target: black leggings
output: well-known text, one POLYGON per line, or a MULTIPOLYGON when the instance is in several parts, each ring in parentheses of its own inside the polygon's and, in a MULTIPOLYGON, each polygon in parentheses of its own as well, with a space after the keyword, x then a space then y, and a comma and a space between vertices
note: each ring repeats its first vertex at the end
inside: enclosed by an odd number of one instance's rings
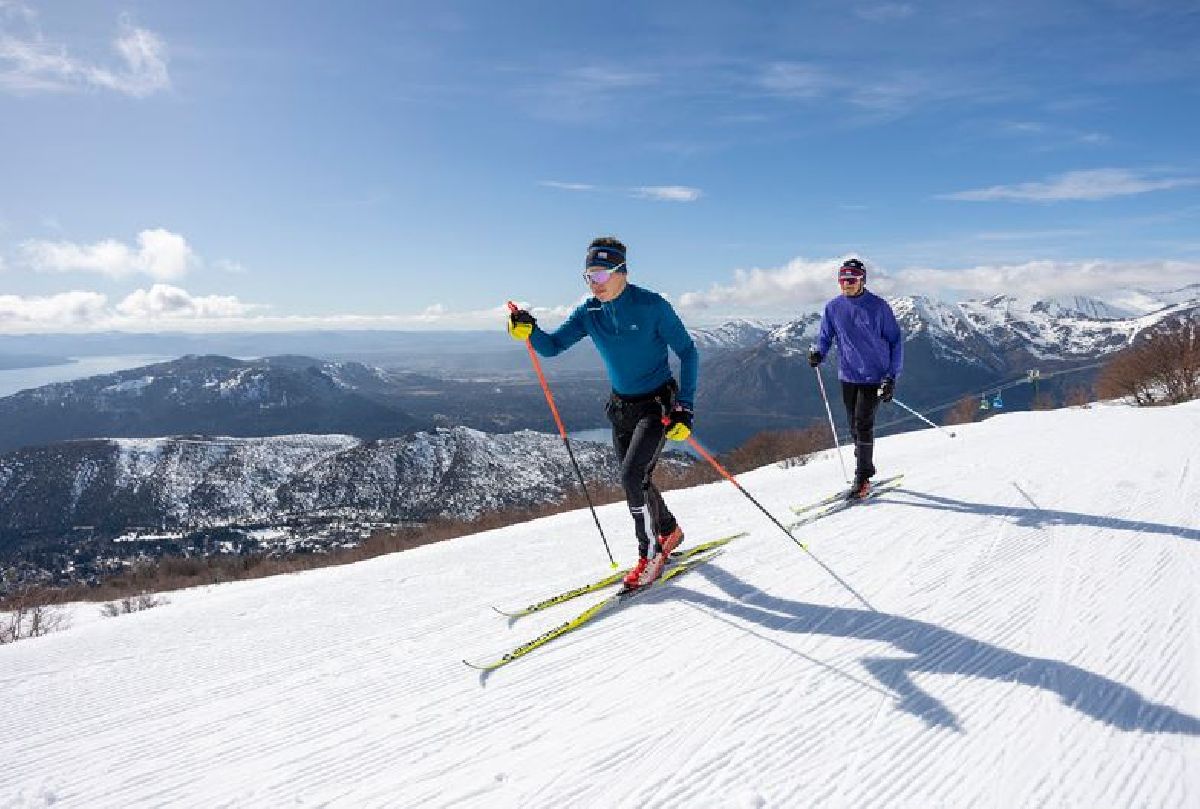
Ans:
POLYGON ((663 415, 669 411, 673 398, 673 386, 665 386, 661 390, 633 400, 613 395, 605 409, 612 426, 613 445, 620 465, 621 481, 634 522, 640 556, 648 556, 652 544, 657 546, 657 538, 674 530, 677 523, 651 479, 666 438, 666 427, 662 422, 663 415))
POLYGON ((869 478, 877 472, 873 463, 873 436, 875 417, 879 402, 878 396, 879 383, 859 384, 841 381, 843 399, 850 427, 850 433, 855 446, 856 470, 856 478, 863 479, 869 478))

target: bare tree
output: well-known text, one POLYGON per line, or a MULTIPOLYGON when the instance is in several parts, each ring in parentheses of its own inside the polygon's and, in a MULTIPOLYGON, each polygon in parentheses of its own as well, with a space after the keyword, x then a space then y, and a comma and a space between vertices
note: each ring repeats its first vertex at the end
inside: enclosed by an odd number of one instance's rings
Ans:
POLYGON ((101 608, 101 614, 106 617, 113 617, 145 610, 170 603, 167 598, 146 593, 133 596, 127 596, 117 601, 105 603, 101 608))
POLYGON ((957 403, 947 414, 943 422, 946 426, 975 422, 979 407, 978 399, 972 396, 966 396, 957 403))
POLYGON ((1031 404, 1031 409, 1036 411, 1054 410, 1057 406, 1055 398, 1052 394, 1046 391, 1042 391, 1036 395, 1031 404))
POLYGON ((66 628, 68 621, 61 608, 50 603, 44 596, 33 590, 27 590, 13 595, 6 599, 7 612, 0 613, 0 644, 13 643, 21 639, 41 636, 66 628))
POLYGON ((1175 324, 1156 331, 1134 345, 1118 353, 1103 369, 1096 383, 1097 391, 1101 398, 1128 398, 1140 406, 1163 404, 1175 404, 1197 398, 1200 393, 1200 325, 1193 321, 1181 320, 1175 324))
POLYGON ((1074 386, 1066 391, 1063 402, 1064 407, 1071 407, 1086 406, 1095 398, 1088 389, 1082 386, 1074 386))

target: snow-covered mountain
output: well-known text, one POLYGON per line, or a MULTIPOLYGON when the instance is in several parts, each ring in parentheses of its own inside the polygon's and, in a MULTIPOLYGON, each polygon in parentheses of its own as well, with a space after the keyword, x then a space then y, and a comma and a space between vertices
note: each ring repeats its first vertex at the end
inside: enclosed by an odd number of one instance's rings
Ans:
MULTIPOLYGON (((1131 311, 1103 299, 1023 300, 1008 296, 952 304, 920 295, 888 298, 905 335, 905 360, 899 395, 918 409, 1019 378, 1034 368, 1046 373, 1083 369, 1042 384, 1040 391, 1061 396, 1071 386, 1088 388, 1095 374, 1097 363, 1158 324, 1181 317, 1200 317, 1200 284, 1159 295, 1157 307, 1147 314, 1117 315, 1131 311)), ((806 313, 791 322, 769 328, 757 338, 709 351, 704 359, 697 412, 709 430, 727 431, 739 441, 758 428, 792 426, 824 418, 824 408, 805 357, 819 330, 819 314, 806 313)), ((1033 397, 1032 388, 1014 390, 1009 406, 1025 407, 1033 397)))
POLYGON ((698 349, 723 349, 747 347, 758 342, 774 327, 763 321, 744 319, 735 319, 712 328, 700 328, 688 329, 698 349))
MULTIPOLYGON (((692 543, 748 530, 715 560, 482 679, 460 661, 494 655, 556 627, 605 594, 592 595, 512 623, 488 609, 523 605, 610 573, 587 510, 431 545, 349 566, 173 593, 165 607, 104 619, 94 604, 71 606, 68 631, 0 647, 6 706, 0 728, 0 805, 19 807, 279 806, 376 807, 979 807, 1146 807, 1186 809, 1200 805, 1200 464, 1200 403, 1141 410, 1117 406, 1005 415, 959 429, 955 440, 930 429, 879 440, 880 472, 906 471, 900 491, 803 528, 804 552, 727 482, 667 494, 692 543)), ((750 471, 739 482, 775 515, 822 495, 840 484, 839 463, 830 455, 801 468, 750 471)), ((598 509, 622 564, 634 556, 623 504, 598 509)))
MULTIPOLYGON (((22 449, 0 456, 0 528, 34 535, 87 524, 115 531, 138 526, 190 528, 231 524, 280 523, 300 517, 340 515, 362 521, 381 519, 407 521, 444 517, 470 519, 488 511, 557 501, 577 482, 559 437, 528 431, 493 436, 467 428, 454 428, 371 442, 344 435, 301 435, 263 438, 191 437, 75 441, 22 449)), ((615 474, 611 449, 601 443, 573 442, 576 456, 587 478, 611 481, 615 474)))
MULTIPOLYGON (((29 389, 0 399, 0 452, 18 447, 94 437, 142 438, 194 433, 251 437, 341 433, 365 439, 389 438, 436 427, 468 426, 490 432, 507 432, 520 429, 553 429, 540 390, 526 368, 519 374, 440 376, 404 371, 386 371, 356 362, 336 362, 297 356, 266 357, 254 360, 189 355, 172 361, 29 389)), ((555 380, 555 396, 564 412, 589 414, 591 421, 572 420, 584 428, 603 417, 597 403, 609 388, 596 377, 566 376, 555 380)))
POLYGON ((418 427, 418 421, 391 398, 395 385, 376 369, 357 363, 326 362, 310 358, 282 356, 246 361, 217 356, 187 356, 177 360, 30 389, 0 399, 0 451, 26 445, 97 436, 144 437, 190 433, 257 436, 296 433, 352 433, 368 438, 402 434, 418 427))

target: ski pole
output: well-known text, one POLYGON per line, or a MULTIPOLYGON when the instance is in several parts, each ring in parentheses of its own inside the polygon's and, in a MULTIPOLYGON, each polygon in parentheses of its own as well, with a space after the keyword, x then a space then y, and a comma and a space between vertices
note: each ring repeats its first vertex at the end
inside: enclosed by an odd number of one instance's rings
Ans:
POLYGON ((891 401, 928 424, 933 427, 952 438, 956 436, 955 432, 946 430, 933 422, 920 413, 907 406, 901 401, 893 397, 891 401))
MULTIPOLYGON (((687 440, 696 451, 720 474, 731 483, 744 495, 795 543, 807 552, 807 546, 801 542, 763 506, 747 491, 733 475, 729 472, 693 437, 689 436, 687 440)), ((670 418, 664 417, 663 421, 664 425, 669 424, 670 418)))
MULTIPOLYGON (((872 611, 877 611, 869 602, 834 571, 810 551, 805 543, 801 542, 746 490, 694 437, 689 436, 688 441, 697 452, 703 457, 724 477, 730 482, 744 495, 795 543, 819 564, 848 591, 872 611)), ((663 422, 665 426, 671 419, 664 417, 663 422)))
POLYGON ((847 473, 831 411, 822 377, 820 373, 819 367, 814 367, 814 371, 818 380, 820 391, 827 413, 836 450, 843 473, 844 482, 849 483, 849 477, 847 473))
MULTIPOLYGON (((542 369, 540 361, 535 350, 527 339, 525 344, 540 384, 569 457, 588 504, 589 509, 602 540, 612 568, 618 567, 611 551, 586 485, 583 475, 574 455, 566 430, 555 403, 542 369)), ((508 301, 510 312, 515 312, 519 309, 514 302, 508 301)))

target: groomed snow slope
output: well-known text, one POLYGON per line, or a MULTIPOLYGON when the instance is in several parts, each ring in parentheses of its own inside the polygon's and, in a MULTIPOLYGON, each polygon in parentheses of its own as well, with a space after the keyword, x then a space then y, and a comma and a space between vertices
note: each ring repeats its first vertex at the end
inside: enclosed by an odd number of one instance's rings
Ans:
MULTIPOLYGON (((802 529, 814 558, 791 543, 727 482, 667 495, 693 542, 748 528, 720 559, 482 679, 460 661, 506 650, 573 615, 596 596, 509 624, 487 605, 518 606, 608 571, 601 547, 586 510, 345 567, 173 594, 165 607, 112 619, 99 619, 94 605, 78 608, 70 631, 0 647, 0 806, 675 807, 1194 807, 1200 804, 1200 480, 1200 402, 1148 411, 1117 406, 1000 416, 960 430, 956 440, 931 430, 882 439, 877 450, 880 473, 908 472, 902 491, 802 529)), ((826 493, 841 481, 833 456, 799 469, 768 468, 743 476, 743 484, 776 514, 826 493)), ((632 554, 627 511, 614 505, 600 514, 622 562, 632 554)))

